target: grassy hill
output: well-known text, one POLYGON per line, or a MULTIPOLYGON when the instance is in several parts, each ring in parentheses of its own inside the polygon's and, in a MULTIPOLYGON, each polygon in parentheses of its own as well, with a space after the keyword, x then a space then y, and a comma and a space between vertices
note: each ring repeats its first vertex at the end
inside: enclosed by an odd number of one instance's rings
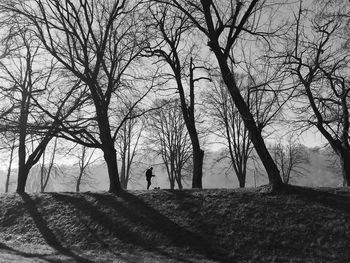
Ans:
POLYGON ((0 262, 350 262, 350 190, 343 188, 313 189, 305 188, 293 188, 293 190, 276 195, 267 194, 258 189, 236 190, 221 189, 172 191, 168 190, 136 191, 126 192, 118 196, 107 193, 74 193, 16 194, 0 194, 0 262))

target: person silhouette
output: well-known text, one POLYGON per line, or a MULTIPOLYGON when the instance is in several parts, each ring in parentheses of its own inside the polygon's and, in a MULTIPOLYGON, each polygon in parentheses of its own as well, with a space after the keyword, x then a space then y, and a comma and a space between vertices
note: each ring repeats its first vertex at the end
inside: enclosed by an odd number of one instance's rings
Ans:
POLYGON ((146 174, 147 186, 147 190, 149 190, 149 188, 151 185, 151 178, 155 176, 152 172, 153 171, 153 167, 149 167, 151 168, 147 169, 146 174))

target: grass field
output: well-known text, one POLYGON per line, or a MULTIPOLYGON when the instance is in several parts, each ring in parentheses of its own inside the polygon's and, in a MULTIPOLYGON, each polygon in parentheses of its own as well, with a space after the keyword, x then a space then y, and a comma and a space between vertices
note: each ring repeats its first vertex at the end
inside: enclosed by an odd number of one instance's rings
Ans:
POLYGON ((196 190, 172 191, 168 190, 130 191, 117 196, 109 193, 73 193, 15 194, 0 194, 0 262, 350 262, 350 190, 345 188, 331 188, 315 189, 295 187, 285 192, 273 195, 258 189, 235 190, 231 189, 196 190))

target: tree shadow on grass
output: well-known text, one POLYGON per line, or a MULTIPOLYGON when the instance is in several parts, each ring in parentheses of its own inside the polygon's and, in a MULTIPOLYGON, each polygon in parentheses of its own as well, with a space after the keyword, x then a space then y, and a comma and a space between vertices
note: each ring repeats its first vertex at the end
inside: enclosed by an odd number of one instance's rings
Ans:
POLYGON ((332 193, 325 190, 320 190, 311 188, 292 185, 286 185, 283 194, 295 194, 299 197, 306 201, 311 201, 333 209, 335 209, 347 214, 350 215, 350 196, 347 196, 339 194, 332 193))
POLYGON ((136 246, 148 251, 156 253, 172 259, 179 260, 182 262, 193 262, 172 251, 166 249, 167 246, 193 251, 203 256, 208 259, 220 262, 232 262, 224 253, 199 234, 190 231, 180 226, 153 208, 148 205, 142 200, 136 196, 125 191, 117 196, 110 194, 104 194, 86 193, 85 195, 92 197, 99 203, 108 206, 115 218, 99 208, 99 205, 93 204, 81 197, 55 193, 51 195, 59 201, 68 203, 75 206, 82 214, 87 215, 95 222, 107 229, 111 233, 120 240, 129 245, 136 246))
POLYGON ((31 258, 33 259, 38 258, 42 260, 44 260, 51 263, 62 262, 62 260, 58 259, 57 260, 53 259, 48 259, 47 257, 51 256, 51 254, 43 255, 44 254, 34 253, 27 253, 13 248, 8 246, 5 244, 0 242, 0 256, 2 255, 1 250, 5 250, 9 252, 8 253, 27 258, 31 258))
POLYGON ((37 208, 35 203, 28 194, 24 193, 22 194, 20 194, 20 195, 24 202, 24 204, 29 213, 33 220, 37 228, 47 243, 49 245, 56 250, 62 254, 69 257, 77 262, 91 263, 94 262, 88 259, 75 254, 69 249, 63 246, 57 238, 53 232, 48 226, 47 222, 45 221, 40 213, 37 208))

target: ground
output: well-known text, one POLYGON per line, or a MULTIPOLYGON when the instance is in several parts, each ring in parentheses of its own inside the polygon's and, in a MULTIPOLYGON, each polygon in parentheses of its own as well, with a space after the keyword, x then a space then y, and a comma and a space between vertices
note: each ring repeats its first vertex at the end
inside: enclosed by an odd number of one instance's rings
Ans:
POLYGON ((225 189, 172 191, 168 190, 136 191, 128 191, 118 195, 107 193, 70 193, 18 194, 0 194, 0 262, 350 262, 350 190, 345 188, 312 189, 299 187, 277 194, 270 194, 260 189, 225 189))

